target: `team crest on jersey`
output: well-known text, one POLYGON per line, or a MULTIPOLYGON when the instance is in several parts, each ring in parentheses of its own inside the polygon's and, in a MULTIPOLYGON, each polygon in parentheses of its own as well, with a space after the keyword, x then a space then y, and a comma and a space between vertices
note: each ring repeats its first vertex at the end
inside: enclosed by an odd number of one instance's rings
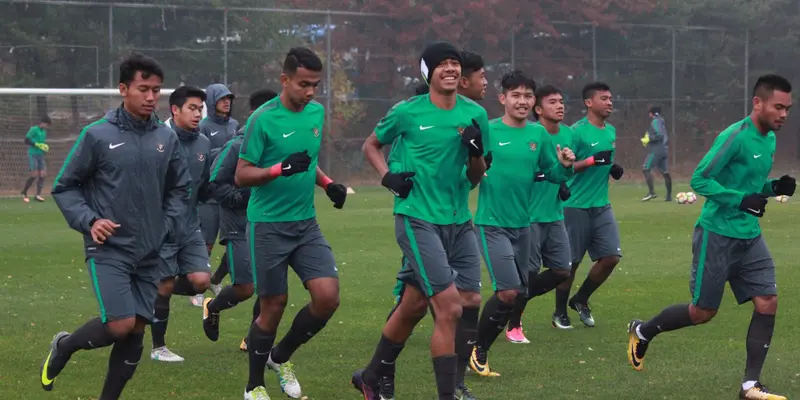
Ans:
POLYGON ((535 142, 531 142, 529 143, 530 149, 531 151, 535 151, 537 148, 537 143, 535 142))
POLYGON ((162 144, 158 144, 156 148, 158 152, 164 152, 165 148, 164 150, 164 145, 162 144))
POLYGON ((198 161, 202 162, 204 161, 206 157, 205 154, 201 153, 197 153, 197 157, 198 161))
POLYGON ((319 132, 318 128, 314 128, 313 131, 314 137, 319 137, 319 132))

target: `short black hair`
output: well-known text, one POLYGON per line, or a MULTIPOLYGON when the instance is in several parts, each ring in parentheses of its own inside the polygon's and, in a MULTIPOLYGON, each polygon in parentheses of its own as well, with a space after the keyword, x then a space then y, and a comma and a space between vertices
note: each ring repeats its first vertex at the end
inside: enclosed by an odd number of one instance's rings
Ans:
POLYGON ((582 96, 583 100, 586 100, 592 98, 596 92, 603 91, 610 91, 611 89, 609 85, 603 82, 593 82, 584 86, 582 90, 582 96))
POLYGON ((789 81, 785 78, 781 76, 773 74, 770 74, 759 77, 753 89, 753 97, 757 96, 763 99, 768 97, 776 90, 787 93, 791 93, 792 87, 789 81))
POLYGON ((462 61, 461 62, 462 72, 462 76, 468 77, 469 75, 482 69, 485 67, 484 61, 480 55, 469 51, 462 51, 461 54, 462 61))
POLYGON ((521 70, 516 70, 511 72, 504 74, 501 80, 501 84, 502 92, 505 93, 516 88, 523 87, 527 89, 530 89, 535 92, 536 90, 536 85, 534 80, 526 76, 521 70))
POLYGON ((653 114, 661 114, 662 109, 661 108, 660 106, 652 106, 649 108, 649 112, 653 114))
POLYGON ((274 91, 270 89, 261 89, 251 94, 249 98, 249 102, 250 110, 254 111, 260 107, 260 106, 276 97, 278 94, 274 91))
POLYGON ((51 120, 48 115, 43 115, 40 119, 39 123, 42 123, 51 124, 51 120))
POLYGON ((283 64, 283 72, 288 75, 292 75, 296 72, 298 68, 304 68, 312 71, 321 72, 323 67, 321 59, 311 50, 305 47, 293 47, 287 54, 283 64))
POLYGON ((129 85, 135 78, 137 72, 141 72, 142 78, 147 79, 153 75, 158 76, 163 82, 164 78, 164 74, 163 70, 157 61, 150 57, 139 54, 133 54, 121 62, 119 69, 120 76, 119 79, 119 83, 129 85))
POLYGON ((426 83, 422 82, 415 87, 415 95, 424 95, 429 93, 430 89, 428 85, 426 83))
POLYGON ((200 98, 202 102, 206 102, 206 96, 205 92, 201 89, 197 87, 191 86, 182 86, 177 88, 170 94, 169 101, 170 111, 172 110, 172 106, 177 106, 180 110, 189 98, 200 98))
POLYGON ((535 95, 536 99, 535 102, 534 107, 541 106, 542 104, 542 99, 551 95, 558 94, 563 94, 562 90, 557 87, 553 85, 546 85, 540 88, 535 91, 535 95))

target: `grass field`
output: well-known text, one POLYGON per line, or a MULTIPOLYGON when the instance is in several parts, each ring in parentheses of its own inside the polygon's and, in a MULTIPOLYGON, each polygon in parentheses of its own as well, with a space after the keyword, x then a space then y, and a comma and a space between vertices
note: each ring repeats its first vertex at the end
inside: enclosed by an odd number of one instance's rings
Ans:
MULTIPOLYGON (((637 373, 627 365, 625 325, 632 317, 649 318, 667 304, 689 301, 690 237, 701 204, 681 206, 659 200, 644 204, 637 200, 646 192, 641 186, 613 186, 612 199, 622 238, 623 259, 610 279, 591 300, 598 327, 560 331, 549 326, 553 305, 552 294, 533 301, 523 319, 530 345, 513 345, 500 338, 490 354, 491 367, 503 375, 497 378, 468 377, 468 383, 480 399, 735 399, 744 367, 745 339, 752 306, 735 307, 734 297, 727 292, 720 315, 708 325, 663 335, 649 349, 645 372, 637 373)), ((0 240, 3 258, 0 264, 0 399, 89 399, 98 397, 105 373, 108 349, 77 353, 57 380, 54 392, 43 392, 38 380, 39 366, 54 332, 74 329, 98 312, 83 260, 80 236, 68 228, 50 197, 45 204, 24 204, 17 199, 0 200, 0 240)), ((318 195, 319 222, 337 257, 341 282, 341 307, 325 330, 295 355, 293 361, 305 395, 312 399, 359 399, 359 395, 348 385, 351 372, 368 362, 393 299, 391 293, 401 257, 393 236, 390 194, 381 188, 357 188, 342 211, 335 211, 323 194, 318 195)), ((201 310, 191 306, 186 298, 174 296, 167 341, 170 348, 187 359, 183 364, 163 364, 149 360, 150 336, 146 335, 143 360, 123 397, 129 399, 240 399, 247 380, 247 357, 237 347, 250 322, 251 302, 223 314, 220 340, 214 344, 206 339, 201 329, 201 310)), ((779 317, 763 378, 772 389, 791 398, 800 394, 800 340, 799 298, 795 295, 800 277, 797 267, 797 220, 800 204, 771 204, 761 224, 777 265, 781 302, 779 317)), ((428 349, 432 322, 426 317, 408 343, 398 363, 397 399, 432 399, 436 393, 428 349)), ((285 332, 295 312, 309 299, 296 278, 292 278, 290 301, 280 332, 285 332)), ((271 374, 266 383, 273 399, 285 398, 271 374)), ((589 262, 583 264, 575 284, 582 282, 589 262)), ((488 277, 484 268, 484 297, 489 295, 488 277)), ((212 264, 217 265, 221 251, 217 247, 212 264)))

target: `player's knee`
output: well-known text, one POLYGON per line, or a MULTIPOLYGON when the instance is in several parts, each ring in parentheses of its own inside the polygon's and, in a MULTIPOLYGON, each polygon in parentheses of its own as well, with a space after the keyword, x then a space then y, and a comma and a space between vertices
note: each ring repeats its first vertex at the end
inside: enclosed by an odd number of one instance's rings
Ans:
POLYGON ((453 285, 450 288, 437 294, 431 298, 434 306, 435 321, 447 323, 452 322, 454 323, 460 319, 463 309, 463 308, 461 299, 453 285))
POLYGON ((501 290, 503 291, 498 291, 496 294, 497 298, 502 302, 508 304, 514 304, 516 297, 519 293, 517 290, 501 290))
POLYGON ((704 324, 712 320, 717 314, 718 310, 714 309, 704 309, 696 306, 692 304, 689 308, 690 317, 693 324, 696 325, 704 324))
POLYGON ((263 297, 260 298, 262 313, 262 315, 266 313, 269 315, 278 312, 282 312, 285 308, 288 302, 288 295, 282 295, 263 297))
POLYGON ((562 279, 561 283, 562 282, 570 278, 572 272, 568 269, 551 269, 552 272, 553 270, 553 274, 562 279))
POLYGON ((620 259, 620 257, 615 255, 616 256, 608 256, 603 258, 602 261, 604 267, 607 268, 614 268, 619 263, 620 259))
POLYGON ((170 277, 160 281, 158 288, 158 294, 162 296, 167 297, 171 296, 174 290, 175 277, 170 277))
POLYGON ((200 273, 192 273, 187 275, 187 278, 191 283, 193 287, 197 293, 202 293, 209 289, 210 285, 210 280, 211 274, 204 272, 200 273))
POLYGON ((314 309, 318 315, 322 315, 331 316, 339 308, 340 300, 338 292, 330 292, 322 294, 312 297, 312 305, 314 309))
POLYGON ((127 337, 133 331, 136 326, 136 317, 129 317, 121 319, 107 322, 105 325, 106 330, 118 341, 123 339, 127 337))
POLYGON ((462 302, 462 307, 467 308, 471 308, 480 307, 482 302, 481 294, 478 292, 471 292, 461 291, 459 292, 462 302))
POLYGON ((778 304, 777 295, 772 295, 768 296, 758 296, 753 298, 754 307, 756 312, 766 315, 775 315, 777 311, 778 304))
POLYGON ((234 289, 239 298, 240 302, 251 298, 254 294, 255 289, 254 284, 250 283, 248 284, 234 284, 234 289))

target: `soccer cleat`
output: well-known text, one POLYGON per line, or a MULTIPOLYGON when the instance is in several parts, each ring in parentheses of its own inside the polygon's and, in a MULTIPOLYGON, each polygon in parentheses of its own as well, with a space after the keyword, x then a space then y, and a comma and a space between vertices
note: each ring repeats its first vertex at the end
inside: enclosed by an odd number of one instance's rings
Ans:
POLYGON ((485 377, 493 377, 500 376, 500 374, 491 370, 488 365, 488 353, 484 350, 477 346, 475 346, 470 356, 469 365, 471 369, 479 375, 485 377))
POLYGON ((197 307, 203 307, 203 303, 205 296, 202 294, 198 294, 190 297, 190 300, 191 304, 197 307))
POLYGON ((270 398, 265 387, 263 386, 259 386, 248 392, 246 390, 244 393, 244 400, 270 400, 270 398))
POLYGON ((60 354, 58 350, 58 342, 62 339, 70 335, 66 332, 63 331, 56 334, 50 344, 50 350, 46 358, 42 364, 40 373, 42 386, 45 391, 51 391, 53 388, 54 381, 59 373, 61 372, 66 365, 70 357, 70 355, 60 354))
POLYGON ((151 360, 166 362, 183 362, 184 358, 176 354, 169 350, 166 346, 164 346, 153 349, 150 356, 151 360))
POLYGON ((672 196, 668 194, 665 198, 664 201, 667 202, 671 202, 672 200, 672 196))
POLYGON ((520 327, 514 328, 510 330, 506 330, 506 336, 507 340, 513 343, 526 344, 531 343, 525 336, 521 326, 520 327))
POLYGON ((290 362, 286 362, 278 365, 271 360, 271 353, 266 366, 275 372, 282 390, 285 394, 291 398, 300 398, 302 394, 301 389, 293 368, 293 364, 290 362))
POLYGON ((203 302, 203 329, 206 336, 212 341, 217 341, 219 337, 219 321, 220 313, 215 313, 209 312, 208 305, 213 299, 209 298, 205 298, 203 302))
POLYGON ((637 333, 637 329, 643 322, 639 320, 632 320, 628 326, 629 341, 627 350, 629 363, 635 370, 640 371, 643 369, 643 360, 649 344, 649 341, 640 338, 637 333))
POLYGON ((247 352, 248 348, 247 341, 247 337, 244 337, 241 342, 239 347, 239 351, 240 350, 244 352, 247 352))
POLYGON ((584 304, 574 301, 574 299, 570 299, 569 303, 569 307, 579 313, 580 320, 583 322, 586 327, 595 327, 595 321, 592 315, 591 310, 588 306, 588 304, 584 304))
POLYGON ((649 193, 651 194, 648 194, 640 200, 643 202, 644 202, 657 198, 657 195, 653 193, 649 193))
POLYGON ((35 195, 35 200, 39 202, 45 202, 45 198, 41 197, 43 196, 38 195, 36 197, 35 195))
POLYGON ((477 400, 477 397, 465 386, 461 386, 456 388, 455 395, 455 399, 458 400, 477 400))
POLYGON ((211 284, 210 287, 215 296, 218 296, 221 291, 222 291, 223 287, 221 284, 211 284))
POLYGON ((379 400, 395 400, 394 391, 395 393, 395 388, 394 377, 390 376, 385 376, 380 378, 378 383, 379 393, 379 400))
POLYGON ((351 379, 351 383, 355 389, 359 391, 362 395, 364 400, 381 400, 379 393, 379 389, 367 383, 364 378, 364 369, 361 369, 354 372, 351 379))
POLYGON ((739 398, 745 400, 788 400, 785 396, 778 395, 770 393, 768 389, 764 385, 757 381, 754 386, 748 390, 740 389, 739 398))
POLYGON ((23 202, 28 203, 30 202, 30 200, 28 196, 27 195, 23 195, 23 199, 22 197, 23 202))
POLYGON ((552 322, 552 326, 556 328, 563 329, 573 329, 570 318, 567 314, 553 314, 552 322))

